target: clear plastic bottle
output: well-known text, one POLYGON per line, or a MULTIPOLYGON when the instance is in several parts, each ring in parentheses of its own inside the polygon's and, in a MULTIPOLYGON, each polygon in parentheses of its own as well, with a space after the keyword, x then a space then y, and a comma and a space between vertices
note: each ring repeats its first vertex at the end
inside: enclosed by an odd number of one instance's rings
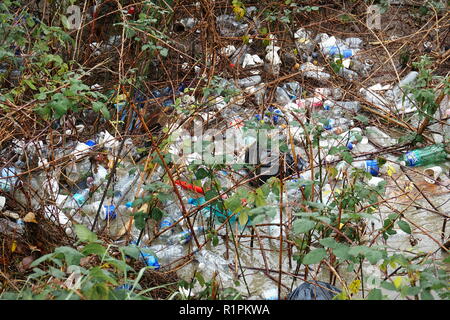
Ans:
POLYGON ((0 181, 0 189, 7 192, 13 189, 18 179, 17 174, 18 174, 18 170, 16 168, 12 167, 5 167, 7 168, 2 168, 1 172, 0 181))
POLYGON ((206 271, 210 273, 217 272, 222 279, 223 280, 232 280, 232 276, 230 274, 231 271, 228 266, 231 262, 230 260, 226 260, 218 254, 212 252, 205 249, 196 252, 195 257, 199 263, 199 270, 206 271))
POLYGON ((259 75, 254 75, 256 76, 252 76, 237 80, 237 85, 242 88, 245 88, 258 85, 262 80, 261 76, 259 75))
MULTIPOLYGON (((190 230, 187 230, 171 236, 167 239, 167 243, 170 244, 185 244, 191 241, 192 237, 192 234, 190 230)), ((204 231, 204 228, 200 226, 201 227, 194 227, 193 230, 196 235, 197 235, 204 231)))
POLYGON ((248 26, 248 24, 246 24, 236 21, 235 17, 230 15, 221 15, 216 18, 216 23, 218 28, 221 35, 227 37, 239 37, 244 35, 247 30, 248 26))
POLYGON ((281 87, 277 87, 276 89, 275 96, 277 103, 281 105, 284 105, 290 102, 291 102, 290 96, 289 95, 286 91, 286 90, 281 87))
POLYGON ((153 245, 149 247, 156 255, 158 259, 159 262, 163 265, 169 264, 176 260, 177 260, 185 256, 185 249, 182 245, 178 245, 176 244, 174 245, 169 245, 171 246, 163 245, 153 245))

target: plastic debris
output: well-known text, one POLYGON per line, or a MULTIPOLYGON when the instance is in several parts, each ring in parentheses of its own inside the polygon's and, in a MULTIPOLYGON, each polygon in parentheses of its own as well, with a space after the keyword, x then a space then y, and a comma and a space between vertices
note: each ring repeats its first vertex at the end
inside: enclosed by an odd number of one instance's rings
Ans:
POLYGON ((341 290, 330 284, 320 281, 311 281, 310 283, 308 282, 303 283, 288 295, 287 299, 290 300, 332 300, 335 295, 340 293, 341 290))

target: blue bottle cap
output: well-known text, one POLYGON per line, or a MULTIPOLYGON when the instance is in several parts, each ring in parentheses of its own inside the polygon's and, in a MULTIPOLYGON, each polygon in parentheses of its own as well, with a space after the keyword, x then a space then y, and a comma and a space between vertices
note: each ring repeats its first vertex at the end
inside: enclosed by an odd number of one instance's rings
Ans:
POLYGON ((133 203, 134 202, 130 201, 125 204, 125 205, 127 208, 131 208, 133 204, 133 203))
POLYGON ((352 150, 354 146, 353 145, 351 142, 348 142, 347 147, 349 150, 352 150))
POLYGON ((89 140, 84 143, 90 147, 94 146, 95 145, 96 145, 95 141, 91 140, 89 140))

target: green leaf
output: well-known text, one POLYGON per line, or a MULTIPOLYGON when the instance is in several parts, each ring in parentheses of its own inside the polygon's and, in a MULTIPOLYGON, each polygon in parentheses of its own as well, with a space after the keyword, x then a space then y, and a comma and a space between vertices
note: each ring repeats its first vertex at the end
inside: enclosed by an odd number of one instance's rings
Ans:
POLYGON ((302 263, 305 264, 314 264, 319 263, 322 259, 326 257, 327 253, 325 249, 321 248, 320 248, 309 252, 309 253, 304 256, 302 263))
POLYGON ((350 247, 342 244, 340 244, 338 248, 333 249, 333 254, 337 257, 343 259, 349 259, 350 257, 349 253, 350 247))
POLYGON ((110 120, 111 118, 110 112, 109 111, 105 105, 101 110, 100 110, 102 114, 106 120, 110 120))
POLYGON ((126 247, 121 247, 121 250, 124 254, 125 255, 129 256, 135 259, 139 259, 140 251, 138 250, 140 249, 135 246, 124 246, 126 247))
POLYGON ((408 234, 411 234, 411 230, 410 225, 406 222, 402 220, 398 221, 397 222, 397 223, 401 230, 408 234))
POLYGON ((159 52, 162 57, 167 57, 168 53, 168 49, 166 48, 163 48, 159 49, 159 52))
POLYGON ((75 232, 80 241, 85 242, 94 242, 98 240, 97 235, 89 230, 86 226, 79 224, 75 224, 74 226, 75 232))
POLYGON ((367 297, 367 300, 381 300, 383 299, 382 292, 380 289, 372 289, 369 293, 367 297))
POLYGON ((106 248, 101 245, 102 244, 94 243, 89 243, 83 248, 82 253, 85 255, 95 254, 99 256, 103 256, 106 252, 106 248))
POLYGON ((342 155, 342 159, 348 163, 351 164, 353 162, 353 158, 351 154, 352 153, 347 152, 343 152, 342 155))
POLYGON ((367 253, 371 251, 372 250, 368 247, 364 246, 354 246, 353 248, 352 246, 348 252, 351 255, 356 257, 356 256, 360 255, 360 254, 364 256, 367 253))
POLYGON ((139 230, 140 230, 144 229, 145 225, 145 221, 148 216, 148 214, 144 212, 140 211, 139 211, 135 213, 134 216, 135 227, 139 230))
POLYGON ((64 279, 66 275, 65 274, 65 273, 58 269, 50 266, 49 269, 49 271, 50 275, 58 279, 64 279))
POLYGON ((425 290, 421 292, 420 296, 422 300, 434 300, 434 298, 430 292, 429 290, 425 290))
POLYGON ((161 220, 165 213, 165 212, 160 209, 156 207, 155 206, 152 210, 151 214, 151 218, 156 221, 157 221, 161 220))
POLYGON ((90 276, 100 282, 105 282, 110 283, 114 285, 117 285, 117 283, 115 279, 110 275, 112 273, 110 273, 105 270, 104 270, 97 266, 91 269, 90 268, 89 274, 90 276))
POLYGON ((418 287, 407 287, 406 291, 406 295, 412 296, 416 296, 415 295, 419 294, 420 290, 420 288, 418 287))
POLYGON ((203 277, 200 273, 196 273, 196 275, 195 276, 199 283, 202 287, 205 285, 205 281, 203 277))
MULTIPOLYGON (((216 198, 218 194, 217 191, 213 190, 209 190, 205 192, 205 200, 208 201, 211 199, 216 198)), ((212 205, 214 203, 213 201, 212 205)))
POLYGON ((239 222, 241 226, 245 226, 248 220, 248 216, 246 212, 241 212, 239 215, 239 222))
POLYGON ((381 283, 381 287, 388 290, 392 291, 396 291, 396 288, 394 284, 390 282, 386 281, 384 281, 381 283))
POLYGON ((315 222, 307 219, 299 219, 293 222, 293 230, 295 234, 298 234, 305 233, 313 229, 316 224, 315 222))
POLYGON ((64 247, 59 247, 55 249, 55 253, 58 254, 63 254, 65 258, 67 265, 79 265, 80 261, 80 259, 85 256, 84 255, 71 247, 63 246, 64 247))
POLYGON ((326 247, 334 249, 339 247, 339 243, 337 243, 335 239, 330 237, 328 238, 326 238, 319 240, 319 243, 326 247))
POLYGON ((209 174, 207 170, 203 168, 198 169, 195 173, 195 175, 196 179, 201 180, 204 178, 209 176, 209 174))
POLYGON ((39 265, 41 263, 51 258, 54 254, 55 253, 50 253, 48 254, 47 254, 33 261, 30 265, 30 267, 35 267, 39 265))
POLYGON ((65 28, 69 30, 70 28, 71 30, 71 26, 69 22, 68 21, 67 17, 65 15, 61 15, 61 21, 64 27, 65 28))
POLYGON ((362 115, 358 115, 353 118, 365 124, 369 123, 368 122, 368 118, 362 115))

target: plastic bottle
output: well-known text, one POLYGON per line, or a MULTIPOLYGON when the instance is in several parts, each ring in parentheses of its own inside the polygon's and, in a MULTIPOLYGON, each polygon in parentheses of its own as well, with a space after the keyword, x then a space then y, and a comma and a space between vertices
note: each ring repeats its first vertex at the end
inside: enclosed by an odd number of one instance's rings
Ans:
MULTIPOLYGON (((140 249, 140 259, 144 262, 146 266, 150 267, 155 270, 159 270, 160 269, 160 265, 158 259, 156 255, 151 253, 146 250, 147 251, 144 251, 140 249)), ((146 246, 145 246, 141 248, 144 249, 146 249, 150 250, 152 249, 146 246)))
POLYGON ((18 172, 15 167, 6 167, 1 170, 0 183, 0 189, 7 192, 13 189, 18 179, 19 178, 15 176, 19 173, 18 172))
POLYGON ((272 44, 266 47, 266 51, 267 53, 265 57, 266 62, 264 66, 265 71, 277 77, 280 71, 281 59, 279 55, 278 56, 278 52, 281 48, 272 44))
POLYGON ((262 80, 261 76, 257 75, 253 76, 252 76, 237 80, 237 85, 242 88, 245 88, 258 85, 262 80))
POLYGON ((351 48, 360 48, 362 45, 363 44, 363 40, 359 38, 355 37, 349 37, 350 38, 346 38, 344 41, 347 46, 351 48))
POLYGON ((362 169, 369 173, 373 176, 378 176, 380 172, 380 168, 379 168, 377 160, 367 160, 363 161, 359 161, 355 163, 354 164, 355 167, 358 168, 362 169))
MULTIPOLYGON (((188 230, 171 236, 167 239, 167 243, 170 244, 185 244, 187 243, 192 239, 192 235, 190 230, 188 230)), ((196 234, 200 233, 204 231, 204 228, 200 226, 201 227, 194 227, 193 230, 196 234)))
POLYGON ((350 81, 353 81, 359 78, 359 77, 358 73, 347 68, 341 68, 338 73, 341 76, 346 79, 350 81))
MULTIPOLYGON (((159 224, 159 230, 161 231, 164 229, 171 227, 175 223, 175 219, 169 216, 165 216, 167 217, 163 217, 159 224)), ((174 230, 175 229, 171 228, 162 233, 159 237, 164 241, 174 234, 174 230)))
POLYGON ((164 245, 153 245, 149 247, 156 255, 158 257, 158 261, 163 265, 170 264, 170 263, 183 257, 184 256, 185 248, 181 245, 179 245, 175 244, 177 245, 172 245, 168 246, 164 245))
POLYGON ((398 159, 401 163, 403 165, 414 167, 419 166, 423 166, 427 165, 436 164, 447 160, 448 156, 447 152, 443 144, 436 144, 427 147, 410 151, 403 155, 398 159))
POLYGON ((216 18, 216 23, 220 33, 222 36, 231 37, 239 37, 244 35, 247 30, 248 26, 248 24, 244 24, 237 21, 236 20, 234 16, 228 15, 221 15, 216 18))
POLYGON ((301 96, 302 92, 302 88, 298 81, 293 81, 291 82, 290 82, 283 84, 282 88, 286 91, 289 96, 289 98, 292 102, 293 101, 301 96))
POLYGON ((366 134, 369 139, 373 141, 377 144, 383 147, 389 147, 395 145, 397 142, 397 140, 392 138, 378 128, 374 126, 368 126, 370 127, 366 127, 366 134))
POLYGON ((199 263, 199 269, 211 272, 218 272, 219 276, 224 280, 230 280, 233 278, 230 274, 230 270, 228 266, 231 262, 226 260, 219 255, 207 250, 203 249, 196 252, 195 257, 199 263))
POLYGON ((275 94, 276 102, 281 105, 284 105, 290 102, 291 102, 291 100, 289 95, 286 91, 286 90, 281 87, 277 87, 276 90, 275 94))

